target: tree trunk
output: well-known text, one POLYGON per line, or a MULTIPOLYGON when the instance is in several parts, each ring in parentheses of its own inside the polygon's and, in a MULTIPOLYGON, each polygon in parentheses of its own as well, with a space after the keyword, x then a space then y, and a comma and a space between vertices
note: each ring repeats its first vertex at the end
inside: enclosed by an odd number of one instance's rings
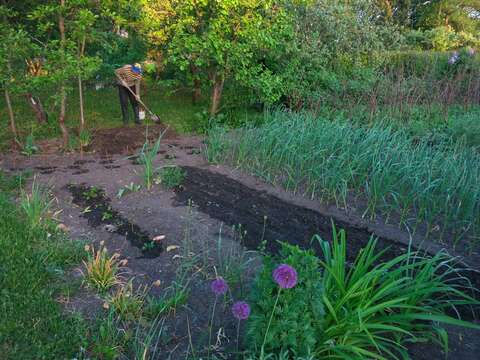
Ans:
POLYGON ((191 74, 193 79, 193 84, 192 103, 196 105, 199 101, 201 97, 201 83, 199 78, 198 77, 198 68, 193 64, 191 64, 190 67, 191 74))
POLYGON ((46 112, 40 99, 35 97, 30 93, 26 93, 28 94, 25 94, 27 101, 34 112, 37 120, 40 124, 46 123, 48 119, 48 116, 46 112))
MULTIPOLYGON (((64 149, 67 149, 69 136, 67 127, 65 126, 66 106, 66 97, 65 80, 62 78, 60 88, 60 95, 61 99, 59 121, 59 125, 62 132, 63 144, 64 149)), ((65 5, 65 0, 60 0, 61 10, 60 8, 59 23, 60 40, 61 60, 61 64, 63 65, 65 61, 65 45, 66 41, 65 32, 65 22, 63 12, 65 5)))
MULTIPOLYGON (((78 77, 79 98, 80 112, 80 134, 85 128, 84 107, 83 93, 83 89, 82 82, 81 74, 79 74, 78 77)), ((81 43, 79 51, 79 62, 82 58, 84 53, 86 40, 85 36, 84 36, 81 43)))
POLYGON ((211 103, 210 114, 212 117, 216 115, 218 111, 220 106, 224 83, 224 78, 223 73, 219 78, 218 74, 215 74, 213 80, 214 78, 214 82, 213 86, 211 103))
POLYGON ((5 94, 5 98, 9 117, 10 123, 10 127, 13 137, 12 146, 12 150, 16 150, 20 144, 18 140, 18 135, 16 127, 14 115, 11 103, 10 96, 10 95, 7 89, 6 88, 4 92, 5 94))

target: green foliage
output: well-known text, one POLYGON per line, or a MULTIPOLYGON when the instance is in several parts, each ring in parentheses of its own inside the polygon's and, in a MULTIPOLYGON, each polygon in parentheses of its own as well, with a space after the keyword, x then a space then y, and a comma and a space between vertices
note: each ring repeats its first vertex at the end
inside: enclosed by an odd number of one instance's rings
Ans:
POLYGON ((26 156, 31 156, 39 151, 39 150, 38 146, 36 146, 34 141, 34 137, 33 133, 30 133, 26 138, 21 153, 26 156))
POLYGON ((258 346, 262 343, 267 323, 275 301, 278 289, 272 280, 272 272, 275 263, 284 262, 296 268, 299 281, 298 286, 281 292, 267 339, 267 353, 288 354, 288 358, 313 356, 322 359, 357 358, 391 359, 408 358, 407 351, 404 345, 413 342, 432 340, 447 348, 446 332, 438 325, 443 323, 477 329, 478 325, 445 315, 447 311, 461 305, 477 305, 478 301, 462 292, 461 287, 465 282, 454 267, 454 260, 442 252, 431 258, 409 252, 387 261, 380 261, 381 256, 388 250, 376 251, 376 241, 372 239, 358 254, 352 264, 346 260, 346 235, 343 230, 338 233, 334 230, 332 242, 324 241, 317 237, 323 256, 319 259, 313 255, 312 250, 304 251, 290 245, 283 244, 280 259, 265 258, 264 267, 255 284, 252 297, 252 315, 248 323, 249 344, 251 352, 258 353, 258 346))
POLYGON ((448 237, 454 241, 471 239, 470 246, 476 247, 474 235, 480 227, 480 190, 477 185, 480 169, 480 160, 477 153, 455 142, 442 141, 432 146, 429 139, 421 138, 414 141, 403 131, 395 131, 382 125, 358 126, 346 122, 317 118, 305 113, 290 113, 277 111, 267 114, 267 123, 260 128, 245 127, 235 132, 234 136, 221 129, 210 132, 207 156, 212 161, 223 161, 242 168, 294 192, 302 191, 305 195, 325 201, 335 201, 338 206, 348 208, 347 199, 350 194, 360 195, 367 201, 363 213, 372 217, 380 213, 386 215, 398 214, 400 224, 410 224, 415 231, 419 224, 425 223, 430 232, 437 226, 437 237, 442 237, 452 231, 456 237, 448 237))
POLYGON ((463 304, 474 305, 478 302, 461 291, 460 287, 463 282, 461 276, 456 270, 454 260, 448 254, 440 253, 431 258, 408 252, 389 261, 381 262, 380 258, 386 250, 376 252, 376 241, 370 240, 366 247, 356 256, 352 266, 348 265, 346 254, 346 235, 343 230, 339 233, 333 232, 333 244, 319 239, 323 255, 322 259, 323 275, 322 281, 323 289, 322 297, 326 312, 322 326, 323 331, 319 332, 318 346, 316 354, 319 358, 332 359, 340 357, 352 358, 363 357, 382 359, 408 358, 404 344, 425 339, 435 340, 447 350, 448 344, 445 331, 438 326, 439 323, 475 328, 480 326, 445 315, 448 310, 463 304))
POLYGON ((283 243, 280 258, 276 259, 270 256, 264 256, 262 271, 256 280, 251 294, 252 314, 248 323, 248 335, 247 343, 250 349, 258 351, 262 344, 272 310, 279 290, 278 285, 272 280, 272 272, 279 261, 293 266, 297 270, 299 282, 296 286, 281 293, 267 336, 264 350, 267 352, 280 353, 286 350, 291 351, 294 356, 305 356, 312 350, 319 346, 318 341, 320 335, 324 313, 322 301, 322 284, 319 260, 314 254, 312 250, 301 250, 297 247, 283 243))
POLYGON ((20 205, 24 213, 30 229, 35 230, 41 227, 48 225, 48 221, 50 218, 50 211, 54 200, 50 194, 49 190, 44 187, 34 178, 31 187, 31 191, 27 192, 23 190, 21 192, 20 205))

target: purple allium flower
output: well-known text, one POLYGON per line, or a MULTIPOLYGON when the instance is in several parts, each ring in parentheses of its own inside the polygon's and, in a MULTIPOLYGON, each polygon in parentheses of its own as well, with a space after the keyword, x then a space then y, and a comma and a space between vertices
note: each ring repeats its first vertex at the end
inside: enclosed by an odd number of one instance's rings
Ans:
POLYGON ((293 288, 297 283, 297 278, 298 278, 296 270, 292 267, 286 264, 281 264, 274 270, 272 275, 275 282, 282 288, 286 289, 293 288))
POLYGON ((232 312, 235 318, 239 320, 245 320, 249 317, 250 313, 250 307, 247 302, 241 301, 237 301, 239 302, 234 303, 232 307, 232 312))
POLYGON ((211 289, 213 293, 217 296, 225 294, 228 290, 228 285, 224 279, 222 278, 218 278, 211 282, 211 289))
POLYGON ((452 65, 456 63, 459 59, 459 54, 456 50, 451 56, 448 61, 448 64, 452 65))

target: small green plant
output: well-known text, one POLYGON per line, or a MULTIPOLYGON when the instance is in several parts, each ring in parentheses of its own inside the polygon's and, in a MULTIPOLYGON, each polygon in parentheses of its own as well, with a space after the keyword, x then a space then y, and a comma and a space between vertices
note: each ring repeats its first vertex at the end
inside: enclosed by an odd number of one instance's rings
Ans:
POLYGON ((142 251, 148 251, 153 250, 156 246, 156 245, 155 241, 151 240, 153 241, 146 241, 142 246, 142 251))
POLYGON ((39 150, 38 146, 35 145, 34 141, 34 137, 33 133, 30 133, 27 137, 26 136, 25 143, 21 152, 22 154, 26 156, 30 156, 38 152, 39 150))
POLYGON ((139 324, 136 328, 131 348, 134 355, 134 359, 139 360, 153 360, 161 358, 160 354, 157 353, 159 348, 159 344, 163 335, 163 332, 165 319, 156 318, 153 322, 146 327, 144 327, 139 324))
POLYGON ((127 337, 125 332, 121 327, 121 321, 116 317, 115 313, 112 308, 106 317, 98 319, 97 328, 93 335, 91 352, 96 358, 105 359, 115 359, 121 356, 127 343, 127 337))
POLYGON ((118 190, 117 194, 117 198, 121 198, 122 197, 126 194, 132 192, 137 192, 141 189, 141 185, 131 182, 129 185, 126 185, 118 190))
POLYGON ((54 200, 47 189, 39 184, 36 178, 34 178, 32 183, 31 190, 29 193, 22 189, 21 193, 20 204, 26 216, 30 229, 37 229, 46 223, 52 204, 54 200))
POLYGON ((161 184, 167 188, 170 189, 177 187, 182 184, 185 178, 186 174, 182 168, 178 166, 166 166, 161 169, 155 181, 157 184, 161 184))
POLYGON ((165 290, 165 294, 159 298, 154 298, 150 297, 146 308, 146 312, 147 316, 154 318, 163 315, 167 315, 171 313, 171 312, 175 312, 178 307, 185 304, 188 300, 189 292, 188 287, 179 283, 175 282, 172 286, 165 290))
POLYGON ((90 145, 92 138, 91 133, 87 130, 85 129, 81 131, 78 138, 79 142, 80 145, 82 149, 90 145))
POLYGON ((157 156, 160 147, 162 134, 152 146, 148 140, 148 138, 145 142, 142 148, 138 157, 140 163, 143 167, 143 171, 142 175, 144 183, 147 189, 150 190, 154 182, 155 170, 153 163, 157 156))
POLYGON ((83 272, 85 283, 90 287, 100 291, 100 292, 104 292, 114 286, 122 283, 122 279, 120 271, 120 261, 118 260, 120 255, 116 253, 111 256, 109 256, 105 247, 101 244, 99 249, 95 250, 93 246, 86 245, 85 249, 88 253, 88 257, 86 261, 84 261, 85 272, 83 272))
POLYGON ((132 279, 126 284, 119 285, 114 293, 108 296, 106 300, 108 305, 115 311, 122 320, 127 321, 133 321, 141 318, 143 311, 146 294, 148 289, 145 286, 134 290, 132 279))
POLYGON ((89 190, 85 190, 82 194, 87 200, 92 200, 98 198, 101 194, 102 192, 100 188, 93 186, 92 186, 87 189, 89 190))
POLYGON ((102 213, 102 221, 111 220, 113 218, 113 214, 111 209, 110 207, 102 213))

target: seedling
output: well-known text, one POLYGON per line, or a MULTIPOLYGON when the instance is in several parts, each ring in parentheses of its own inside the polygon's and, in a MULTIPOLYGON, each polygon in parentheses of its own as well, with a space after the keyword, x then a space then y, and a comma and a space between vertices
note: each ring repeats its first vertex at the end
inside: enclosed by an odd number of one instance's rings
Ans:
POLYGON ((117 198, 121 198, 124 195, 130 192, 137 192, 141 189, 141 185, 136 184, 132 182, 128 185, 126 185, 122 188, 118 190, 117 194, 117 198))
POLYGON ((154 249, 156 245, 154 241, 147 241, 149 242, 145 242, 142 247, 142 251, 147 251, 152 250, 154 249))
POLYGON ((25 141, 25 145, 24 145, 21 153, 26 156, 30 156, 38 152, 40 150, 39 149, 34 143, 34 138, 33 133, 32 133, 27 136, 25 141))
POLYGON ((82 193, 82 194, 87 200, 91 200, 96 198, 100 196, 102 190, 94 186, 92 186, 87 190, 82 193))

